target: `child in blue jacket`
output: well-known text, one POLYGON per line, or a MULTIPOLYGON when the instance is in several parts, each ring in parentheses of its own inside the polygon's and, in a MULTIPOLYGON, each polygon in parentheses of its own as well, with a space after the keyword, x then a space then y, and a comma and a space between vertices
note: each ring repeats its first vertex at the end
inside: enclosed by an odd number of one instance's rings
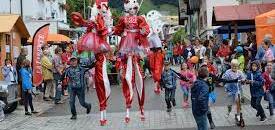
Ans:
POLYGON ((23 62, 23 66, 20 70, 20 72, 19 70, 22 80, 22 84, 24 100, 25 114, 26 115, 33 115, 31 114, 32 112, 33 114, 37 113, 34 109, 32 101, 32 71, 30 67, 30 61, 28 60, 24 60, 23 62), (28 110, 28 106, 30 106, 31 110, 31 113, 29 112, 28 110))
POLYGON ((256 108, 257 112, 256 117, 261 117, 260 121, 266 121, 267 118, 266 117, 265 113, 261 104, 261 101, 264 95, 264 91, 263 87, 264 83, 264 80, 260 71, 259 72, 260 67, 259 63, 256 61, 255 61, 251 63, 251 68, 250 72, 247 73, 247 78, 246 83, 250 85, 251 101, 251 105, 255 110, 256 108))

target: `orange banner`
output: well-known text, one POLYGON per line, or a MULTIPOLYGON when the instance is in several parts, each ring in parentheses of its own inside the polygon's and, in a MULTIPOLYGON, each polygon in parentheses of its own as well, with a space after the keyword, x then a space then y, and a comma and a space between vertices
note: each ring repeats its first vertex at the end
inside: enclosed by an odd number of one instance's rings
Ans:
POLYGON ((49 25, 51 24, 46 24, 38 29, 34 35, 33 40, 33 47, 32 51, 33 55, 32 59, 33 69, 33 85, 35 86, 39 86, 42 82, 43 81, 42 70, 41 62, 42 52, 41 47, 46 44, 47 44, 47 38, 49 31, 49 25))

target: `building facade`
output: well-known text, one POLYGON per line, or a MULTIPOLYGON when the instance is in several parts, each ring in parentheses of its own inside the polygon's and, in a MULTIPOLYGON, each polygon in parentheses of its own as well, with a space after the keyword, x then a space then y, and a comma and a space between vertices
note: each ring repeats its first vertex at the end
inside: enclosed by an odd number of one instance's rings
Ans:
POLYGON ((200 9, 198 14, 198 18, 197 20, 199 21, 198 28, 198 33, 200 38, 209 38, 207 37, 213 35, 213 30, 217 28, 217 27, 212 26, 212 19, 213 11, 213 7, 218 6, 236 5, 240 4, 239 3, 239 1, 235 0, 201 0, 200 9))
POLYGON ((67 23, 67 15, 66 10, 67 6, 66 4, 66 0, 1 0, 0 9, 0 14, 17 14, 21 15, 31 35, 32 36, 33 36, 36 30, 40 27, 47 23, 51 23, 50 29, 50 33, 58 33, 65 30, 69 31, 70 29, 68 24, 67 23))

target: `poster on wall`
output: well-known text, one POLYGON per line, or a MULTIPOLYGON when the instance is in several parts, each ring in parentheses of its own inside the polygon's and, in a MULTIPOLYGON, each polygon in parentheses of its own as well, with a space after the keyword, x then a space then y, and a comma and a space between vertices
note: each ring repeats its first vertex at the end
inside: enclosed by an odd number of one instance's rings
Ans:
POLYGON ((33 70, 33 85, 37 87, 38 86, 42 83, 43 80, 42 71, 41 61, 42 53, 41 47, 46 44, 46 40, 48 36, 49 30, 49 25, 51 24, 45 24, 45 25, 39 28, 34 35, 33 40, 33 51, 32 49, 33 54, 32 58, 33 70))
POLYGON ((10 53, 10 45, 5 45, 6 51, 6 53, 10 53))

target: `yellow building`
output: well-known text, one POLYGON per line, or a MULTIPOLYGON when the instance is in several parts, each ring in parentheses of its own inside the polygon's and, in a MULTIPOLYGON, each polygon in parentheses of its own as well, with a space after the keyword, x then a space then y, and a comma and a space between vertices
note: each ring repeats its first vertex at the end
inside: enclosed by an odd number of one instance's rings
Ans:
MULTIPOLYGON (((22 43, 25 43, 30 36, 30 35, 20 15, 6 14, 0 14, 0 58, 0 67, 2 67, 4 66, 4 62, 7 58, 12 60, 15 65, 15 60, 18 56, 20 52, 20 50, 22 43)), ((0 78, 1 80, 1 75, 3 74, 0 74, 0 78)))

